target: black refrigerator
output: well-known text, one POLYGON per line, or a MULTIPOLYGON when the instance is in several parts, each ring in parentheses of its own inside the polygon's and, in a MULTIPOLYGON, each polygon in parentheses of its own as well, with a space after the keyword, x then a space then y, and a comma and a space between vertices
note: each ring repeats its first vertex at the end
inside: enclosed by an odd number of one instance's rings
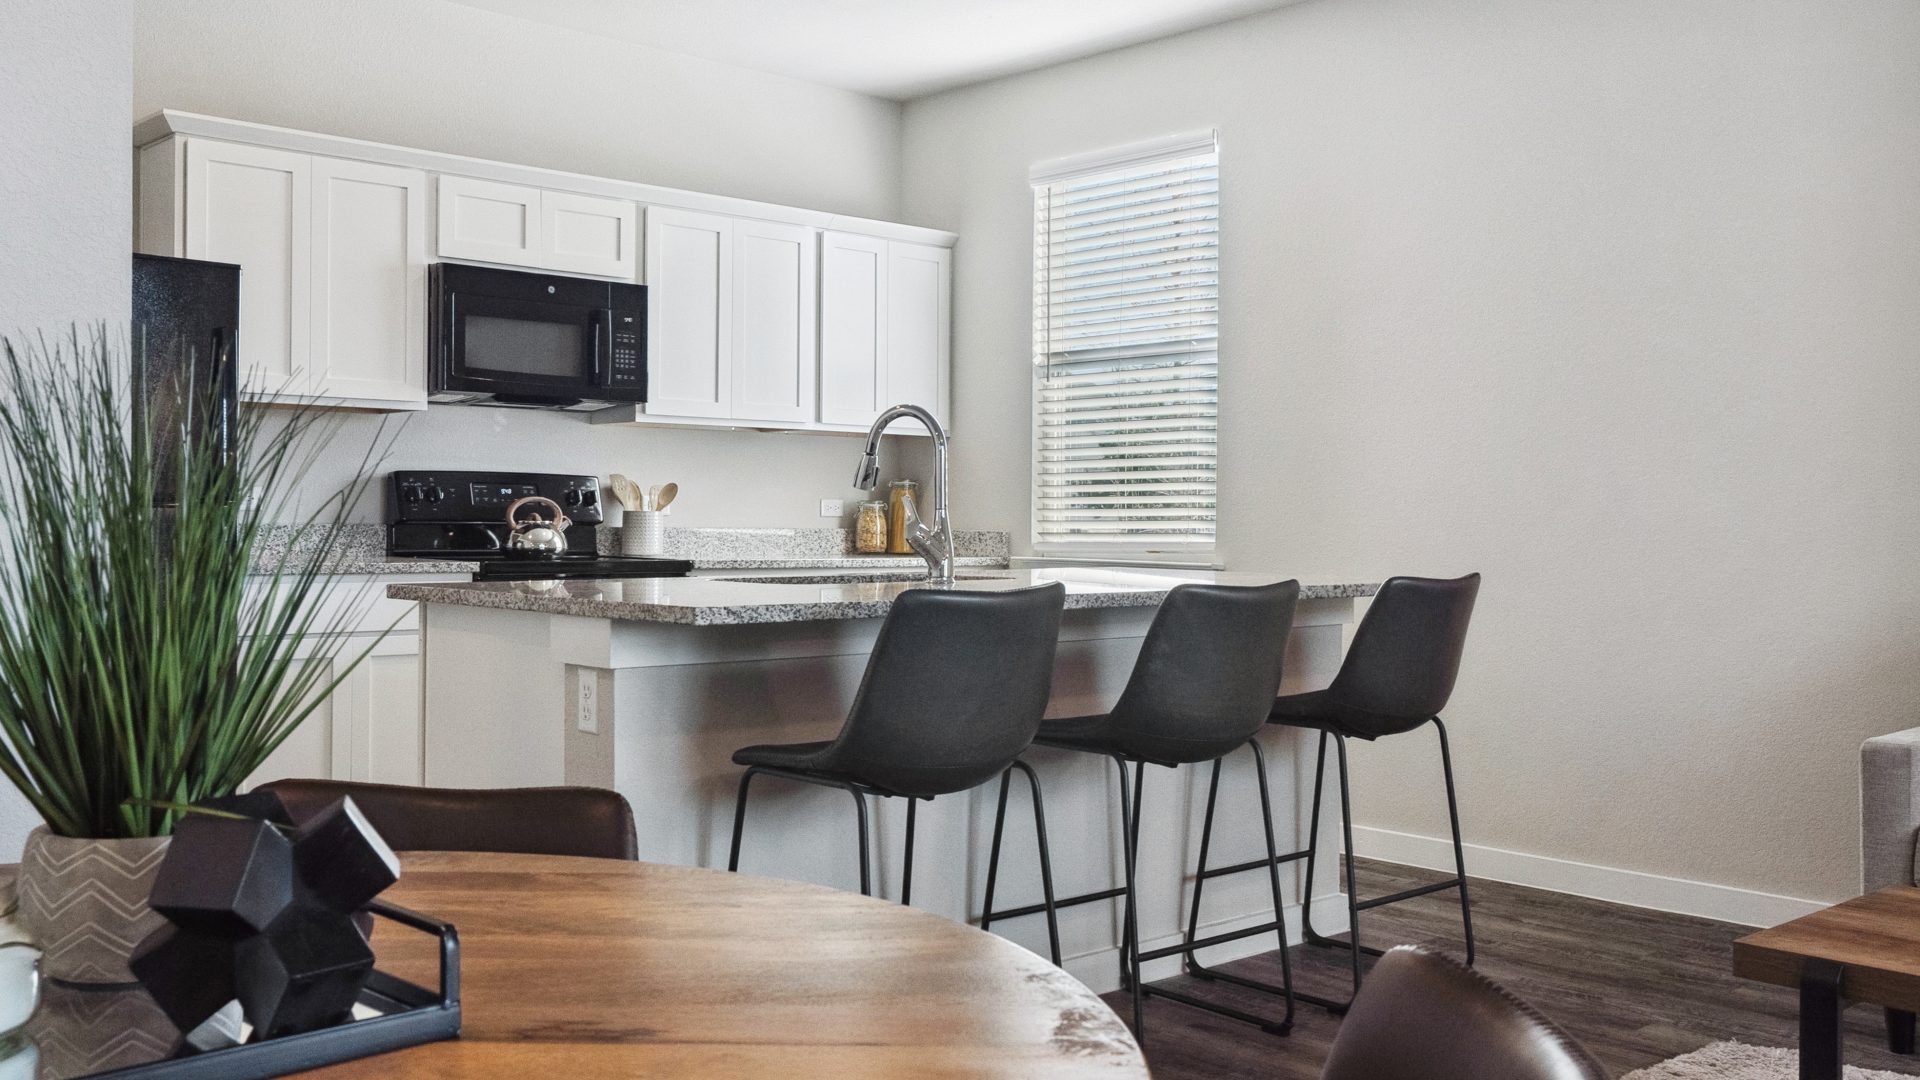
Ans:
POLYGON ((176 503, 175 470, 183 439, 212 439, 225 452, 233 448, 237 403, 237 345, 241 268, 237 265, 162 256, 135 254, 132 267, 131 339, 136 409, 142 410, 153 438, 156 469, 156 504, 168 508, 176 503))

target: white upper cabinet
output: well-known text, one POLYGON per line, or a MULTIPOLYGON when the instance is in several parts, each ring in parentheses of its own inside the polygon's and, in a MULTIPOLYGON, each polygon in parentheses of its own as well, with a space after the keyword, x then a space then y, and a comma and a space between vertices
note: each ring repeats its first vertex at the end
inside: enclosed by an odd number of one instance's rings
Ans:
POLYGON ((240 323, 234 351, 242 367, 242 385, 249 398, 270 398, 279 392, 308 393, 306 374, 310 326, 311 158, 305 154, 195 139, 185 141, 185 257, 242 265, 240 323))
POLYGON ((819 388, 819 419, 826 424, 868 427, 885 406, 883 377, 887 331, 888 240, 839 232, 826 232, 821 237, 819 388))
POLYGON ((501 183, 445 174, 437 179, 438 208, 435 250, 440 257, 492 263, 543 270, 635 280, 638 263, 638 207, 634 202, 501 183))
POLYGON ((634 281, 638 267, 637 239, 639 219, 635 202, 548 191, 542 193, 541 208, 542 231, 547 245, 546 267, 555 271, 613 277, 634 281))
POLYGON ((733 223, 733 281, 732 394, 730 414, 732 418, 773 423, 803 423, 814 419, 816 370, 816 234, 811 228, 741 219, 733 223))
MULTIPOLYGON (((241 264, 241 311, 236 353, 241 363, 243 392, 252 400, 314 400, 325 405, 394 410, 425 407, 426 176, 417 170, 190 138, 184 145, 182 220, 177 229, 152 231, 179 236, 186 257, 241 264)), ((177 140, 158 157, 142 163, 142 174, 171 175, 167 156, 181 153, 177 140)))
MULTIPOLYGON (((949 411, 951 249, 843 232, 829 232, 822 235, 820 285, 819 417, 821 424, 865 428, 890 405, 908 403, 925 406, 946 425, 949 411)), ((909 434, 925 430, 909 420, 890 426, 889 431, 909 434)))
POLYGON ((539 265, 544 247, 542 236, 541 190, 535 188, 489 182, 465 177, 444 175, 437 178, 438 212, 435 250, 439 257, 528 266, 539 265))
MULTIPOLYGON (((838 215, 165 110, 137 124, 137 250, 241 265, 241 322, 236 347, 246 399, 389 411, 426 408, 429 264, 438 259, 639 283, 647 286, 649 402, 592 412, 592 423, 864 432, 883 408, 903 401, 923 405, 948 422, 952 233, 838 215)), ((923 435, 921 427, 904 421, 889 431, 923 435)))
POLYGON ((412 404, 423 409, 426 403, 425 349, 427 332, 424 320, 427 285, 426 177, 419 171, 361 162, 315 158, 312 171, 312 293, 309 367, 315 391, 330 397, 412 404))
POLYGON ((651 206, 647 212, 648 390, 647 415, 724 418, 731 414, 733 312, 734 308, 732 235, 735 222, 729 217, 651 206))
POLYGON ((887 405, 910 402, 928 408, 946 425, 949 417, 948 404, 950 331, 951 249, 890 240, 886 300, 884 391, 887 405))

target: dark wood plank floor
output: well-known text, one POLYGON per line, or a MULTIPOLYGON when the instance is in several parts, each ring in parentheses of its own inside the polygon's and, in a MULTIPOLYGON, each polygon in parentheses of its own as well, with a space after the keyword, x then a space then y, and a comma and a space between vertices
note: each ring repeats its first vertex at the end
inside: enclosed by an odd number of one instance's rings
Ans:
MULTIPOLYGON (((1731 942, 1750 928, 1479 880, 1471 883, 1479 970, 1539 1008, 1582 1040, 1616 1076, 1723 1039, 1786 1047, 1797 1045, 1797 999, 1794 992, 1737 979, 1730 974, 1731 942)), ((1317 1077, 1339 1021, 1324 1011, 1302 1004, 1292 1036, 1283 1038, 1163 999, 1148 998, 1145 1053, 1157 1080, 1244 1078, 1300 1080, 1317 1077)), ((1458 955, 1461 950, 1458 910, 1448 892, 1362 913, 1363 936, 1369 945, 1424 944, 1458 955)), ((1880 1011, 1860 1005, 1848 1012, 1847 1063, 1920 1076, 1920 1060, 1887 1053, 1880 1011)), ((1343 996, 1348 978, 1345 951, 1302 946, 1293 950, 1296 987, 1328 996, 1343 996)), ((1426 871, 1361 860, 1359 876, 1361 896, 1379 895, 1440 878, 1426 871)), ((1260 1013, 1273 1012, 1279 999, 1183 976, 1163 982, 1260 1013)), ((1221 969, 1278 983, 1277 952, 1223 965, 1221 969)), ((1125 1017, 1129 1007, 1124 994, 1105 999, 1125 1017)))

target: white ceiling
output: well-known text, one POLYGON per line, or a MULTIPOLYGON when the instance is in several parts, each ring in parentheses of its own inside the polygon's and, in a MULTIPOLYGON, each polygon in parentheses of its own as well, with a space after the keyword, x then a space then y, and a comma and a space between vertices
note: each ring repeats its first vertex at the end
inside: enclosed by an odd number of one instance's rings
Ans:
POLYGON ((1298 0, 456 0, 467 5, 822 84, 900 100, 1112 49, 1282 6, 1298 0))

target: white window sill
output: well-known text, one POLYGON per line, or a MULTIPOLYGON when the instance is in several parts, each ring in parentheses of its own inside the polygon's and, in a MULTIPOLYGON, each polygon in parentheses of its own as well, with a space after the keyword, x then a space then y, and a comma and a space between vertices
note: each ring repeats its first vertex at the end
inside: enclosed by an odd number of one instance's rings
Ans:
POLYGON ((1043 568, 1049 566, 1112 566, 1163 569, 1202 570, 1223 570, 1226 566, 1212 553, 1196 553, 1186 556, 1171 556, 1159 554, 1135 554, 1116 552, 1105 554, 1057 554, 1037 553, 1033 555, 1011 557, 1010 564, 1016 568, 1043 568))

